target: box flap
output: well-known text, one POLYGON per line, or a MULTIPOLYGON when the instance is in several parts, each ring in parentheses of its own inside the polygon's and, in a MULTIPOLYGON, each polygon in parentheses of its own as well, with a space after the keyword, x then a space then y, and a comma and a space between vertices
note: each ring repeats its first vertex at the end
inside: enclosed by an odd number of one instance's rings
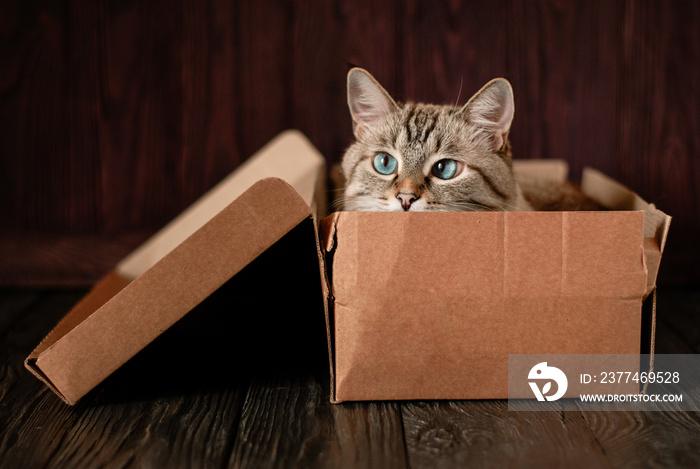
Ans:
POLYGON ((129 284, 131 280, 124 277, 115 272, 110 272, 102 278, 80 302, 73 307, 69 314, 66 315, 42 341, 29 356, 29 359, 35 358, 47 348, 61 338, 85 319, 92 313, 97 310, 129 284))
POLYGON ((325 160, 299 131, 286 131, 277 137, 121 262, 91 290, 46 337, 25 361, 25 366, 68 403, 72 404, 124 363, 302 221, 311 218, 313 213, 322 214, 325 206, 325 160))
POLYGON ((292 187, 280 179, 270 178, 257 183, 135 280, 130 281, 117 273, 108 275, 47 337, 26 361, 27 367, 43 380, 67 402, 73 404, 252 261, 303 221, 312 217, 311 209, 292 187))
POLYGON ((599 171, 591 168, 584 168, 582 176, 581 188, 584 193, 601 205, 611 210, 619 210, 623 211, 634 210, 645 211, 644 237, 656 239, 660 252, 663 253, 671 221, 671 217, 660 210, 652 203, 648 203, 637 194, 616 181, 608 177, 599 171))
POLYGON ((277 177, 289 183, 309 206, 317 217, 324 215, 325 205, 325 191, 323 185, 325 178, 325 159, 301 132, 294 130, 289 130, 282 133, 270 142, 204 195, 118 264, 115 270, 124 277, 133 279, 139 276, 198 229, 205 223, 259 180, 270 177, 277 177))
POLYGON ((562 160, 554 160, 536 159, 526 160, 513 160, 513 167, 516 180, 544 180, 562 182, 567 180, 569 169, 568 164, 562 160))

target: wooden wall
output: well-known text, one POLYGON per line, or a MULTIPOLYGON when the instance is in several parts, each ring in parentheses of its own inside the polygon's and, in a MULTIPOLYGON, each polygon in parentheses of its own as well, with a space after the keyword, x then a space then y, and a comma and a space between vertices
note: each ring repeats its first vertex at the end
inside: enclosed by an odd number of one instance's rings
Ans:
POLYGON ((136 244, 183 209, 277 133, 288 128, 300 128, 331 162, 336 162, 351 139, 351 125, 345 102, 345 75, 349 62, 369 69, 398 99, 462 103, 491 77, 504 76, 512 81, 516 99, 516 118, 511 136, 516 158, 566 158, 576 178, 585 164, 601 169, 675 217, 660 282, 698 281, 700 251, 696 246, 700 233, 700 132, 696 123, 700 109, 700 1, 460 1, 186 0, 176 1, 74 0, 0 0, 0 285, 87 285, 136 244))

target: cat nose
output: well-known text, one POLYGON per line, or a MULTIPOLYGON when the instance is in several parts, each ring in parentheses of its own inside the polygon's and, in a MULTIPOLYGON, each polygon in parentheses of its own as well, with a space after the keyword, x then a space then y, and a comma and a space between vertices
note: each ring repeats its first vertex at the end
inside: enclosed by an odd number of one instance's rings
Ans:
POLYGON ((401 205, 404 211, 408 211, 414 201, 416 201, 419 197, 418 195, 412 192, 399 192, 396 197, 401 201, 401 205))

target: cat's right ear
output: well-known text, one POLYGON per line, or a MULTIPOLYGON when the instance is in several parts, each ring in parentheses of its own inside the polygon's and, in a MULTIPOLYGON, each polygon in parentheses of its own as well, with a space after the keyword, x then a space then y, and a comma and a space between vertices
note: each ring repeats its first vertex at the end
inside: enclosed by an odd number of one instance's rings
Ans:
POLYGON ((360 139, 367 129, 383 119, 389 114, 398 108, 396 103, 372 75, 362 68, 353 68, 348 72, 347 83, 348 104, 352 118, 353 124, 353 131, 356 138, 360 139))

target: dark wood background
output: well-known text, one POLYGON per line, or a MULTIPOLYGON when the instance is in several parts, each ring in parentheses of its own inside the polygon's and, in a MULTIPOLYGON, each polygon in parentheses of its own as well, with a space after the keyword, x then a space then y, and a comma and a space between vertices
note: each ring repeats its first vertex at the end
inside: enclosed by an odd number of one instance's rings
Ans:
POLYGON ((462 103, 492 77, 505 76, 512 81, 516 98, 516 118, 511 136, 516 158, 566 158, 576 180, 583 166, 593 166, 615 178, 675 217, 659 282, 696 282, 700 268, 700 184, 700 135, 696 121, 700 113, 700 1, 432 1, 246 1, 0 0, 0 285, 88 285, 128 251, 187 206, 281 130, 300 128, 333 164, 352 138, 344 86, 348 63, 366 67, 399 99, 462 103))

